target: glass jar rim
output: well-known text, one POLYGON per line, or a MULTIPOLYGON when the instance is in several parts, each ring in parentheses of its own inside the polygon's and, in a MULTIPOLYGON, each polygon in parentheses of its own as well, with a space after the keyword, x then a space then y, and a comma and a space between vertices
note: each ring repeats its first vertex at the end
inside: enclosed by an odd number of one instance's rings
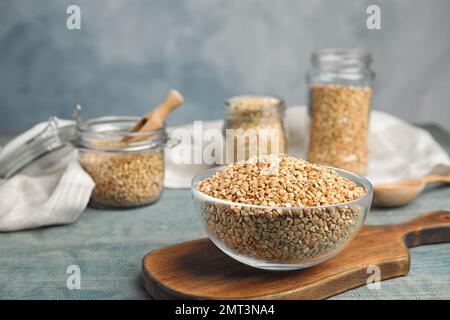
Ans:
POLYGON ((278 96, 274 95, 270 95, 248 94, 243 94, 239 95, 235 95, 230 97, 225 100, 225 105, 232 105, 244 100, 256 99, 260 99, 262 100, 264 99, 271 102, 269 103, 272 105, 284 105, 284 102, 282 98, 278 96))
POLYGON ((77 123, 76 128, 77 137, 75 143, 78 148, 102 151, 119 152, 127 151, 132 152, 154 149, 163 146, 167 141, 167 134, 165 128, 165 124, 160 128, 156 130, 147 130, 136 132, 130 132, 128 131, 133 125, 139 121, 140 117, 132 116, 105 116, 90 119, 86 121, 77 123), (116 145, 110 145, 102 142, 120 142, 116 145), (125 143, 119 143, 123 141, 125 143))
POLYGON ((284 100, 280 97, 275 95, 269 95, 247 94, 243 94, 241 95, 237 95, 230 97, 225 100, 225 118, 233 117, 233 115, 244 116, 247 114, 251 115, 252 114, 261 112, 263 115, 269 111, 271 112, 267 115, 273 114, 273 111, 283 113, 285 108, 284 100), (260 99, 262 103, 258 104, 256 102, 253 106, 249 106, 246 109, 244 104, 240 105, 238 104, 246 100, 251 100, 253 99, 260 99))
POLYGON ((349 49, 339 48, 327 48, 325 49, 321 49, 313 52, 311 56, 311 62, 313 66, 320 67, 351 67, 355 68, 360 67, 369 67, 372 62, 372 58, 371 54, 367 51, 362 49, 354 48, 349 49))

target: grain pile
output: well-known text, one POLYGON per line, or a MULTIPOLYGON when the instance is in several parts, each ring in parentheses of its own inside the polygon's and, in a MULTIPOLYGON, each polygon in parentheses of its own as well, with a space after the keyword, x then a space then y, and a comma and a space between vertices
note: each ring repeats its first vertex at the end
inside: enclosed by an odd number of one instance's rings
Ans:
POLYGON ((366 194, 363 188, 333 171, 307 162, 303 160, 281 155, 280 157, 264 156, 230 165, 197 184, 197 189, 210 196, 229 201, 246 204, 281 207, 285 208, 257 208, 245 206, 223 204, 212 201, 204 202, 202 209, 204 223, 209 234, 234 252, 252 257, 269 261, 293 261, 297 262, 325 255, 349 238, 359 223, 361 206, 355 205, 344 205, 336 207, 314 208, 314 206, 342 203, 357 199, 366 194))
POLYGON ((96 185, 91 196, 91 204, 95 206, 106 207, 132 207, 147 204, 155 201, 159 196, 163 187, 164 165, 163 149, 137 152, 105 152, 89 150, 80 152, 80 162, 82 166, 93 179, 96 185))
POLYGON ((225 123, 224 128, 227 141, 227 149, 225 154, 227 154, 228 163, 249 159, 251 157, 262 154, 286 153, 286 138, 283 125, 283 118, 284 106, 282 101, 278 98, 267 96, 240 96, 228 99, 225 114, 225 123), (254 142, 250 139, 251 135, 257 138, 254 142), (230 135, 226 135, 226 130, 235 130, 229 131, 230 135), (277 135, 272 138, 272 131, 277 135))
POLYGON ((354 172, 362 174, 366 172, 368 163, 367 140, 369 117, 370 103, 372 92, 369 87, 334 85, 312 85, 310 95, 310 108, 311 116, 310 139, 308 157, 308 161, 341 168, 354 172))

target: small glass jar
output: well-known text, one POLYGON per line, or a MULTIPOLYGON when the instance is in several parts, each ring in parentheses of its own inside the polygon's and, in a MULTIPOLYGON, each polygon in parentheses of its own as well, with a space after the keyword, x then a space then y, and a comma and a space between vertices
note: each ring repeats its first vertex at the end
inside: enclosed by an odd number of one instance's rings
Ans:
POLYGON ((375 74, 370 68, 372 60, 370 53, 355 49, 324 49, 313 53, 312 58, 312 67, 307 74, 309 90, 310 137, 307 157, 309 161, 344 169, 360 174, 366 173, 368 164, 367 138, 368 134, 370 108, 372 93, 371 85, 375 74))
POLYGON ((73 144, 79 149, 79 160, 82 167, 92 178, 96 184, 91 196, 90 205, 101 208, 125 208, 141 206, 155 202, 159 197, 163 189, 164 171, 164 147, 167 141, 167 135, 164 127, 158 130, 129 133, 129 129, 138 121, 139 117, 117 116, 95 118, 84 122, 78 122, 76 129, 76 138, 73 144))
POLYGON ((286 153, 286 134, 283 120, 285 107, 282 99, 273 96, 247 95, 241 95, 229 98, 225 102, 224 116, 225 120, 223 130, 225 138, 225 147, 226 163, 230 163, 243 160, 247 160, 254 156, 268 154, 277 154, 286 153))

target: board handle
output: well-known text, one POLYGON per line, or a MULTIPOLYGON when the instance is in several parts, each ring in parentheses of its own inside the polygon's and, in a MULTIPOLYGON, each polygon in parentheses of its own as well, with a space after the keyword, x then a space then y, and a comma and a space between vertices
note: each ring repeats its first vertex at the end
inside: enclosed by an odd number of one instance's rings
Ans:
POLYGON ((395 226, 399 230, 404 242, 409 248, 417 246, 429 244, 450 242, 450 211, 435 211, 431 212, 425 213, 410 221, 395 226))

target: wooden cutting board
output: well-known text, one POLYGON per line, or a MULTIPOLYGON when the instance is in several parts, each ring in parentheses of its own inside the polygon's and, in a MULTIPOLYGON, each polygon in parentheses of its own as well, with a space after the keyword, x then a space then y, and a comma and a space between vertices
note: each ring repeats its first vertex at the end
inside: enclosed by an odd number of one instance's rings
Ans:
POLYGON ((421 245, 446 242, 450 242, 450 212, 438 211, 426 213, 413 220, 402 224, 373 226, 365 225, 354 240, 340 253, 330 260, 310 268, 294 271, 266 271, 250 267, 236 261, 224 254, 208 239, 194 240, 157 249, 146 255, 143 260, 143 273, 142 277, 145 288, 154 299, 319 299, 326 298, 367 283, 369 266, 376 265, 380 267, 382 280, 404 275, 409 271, 409 248, 421 245))

